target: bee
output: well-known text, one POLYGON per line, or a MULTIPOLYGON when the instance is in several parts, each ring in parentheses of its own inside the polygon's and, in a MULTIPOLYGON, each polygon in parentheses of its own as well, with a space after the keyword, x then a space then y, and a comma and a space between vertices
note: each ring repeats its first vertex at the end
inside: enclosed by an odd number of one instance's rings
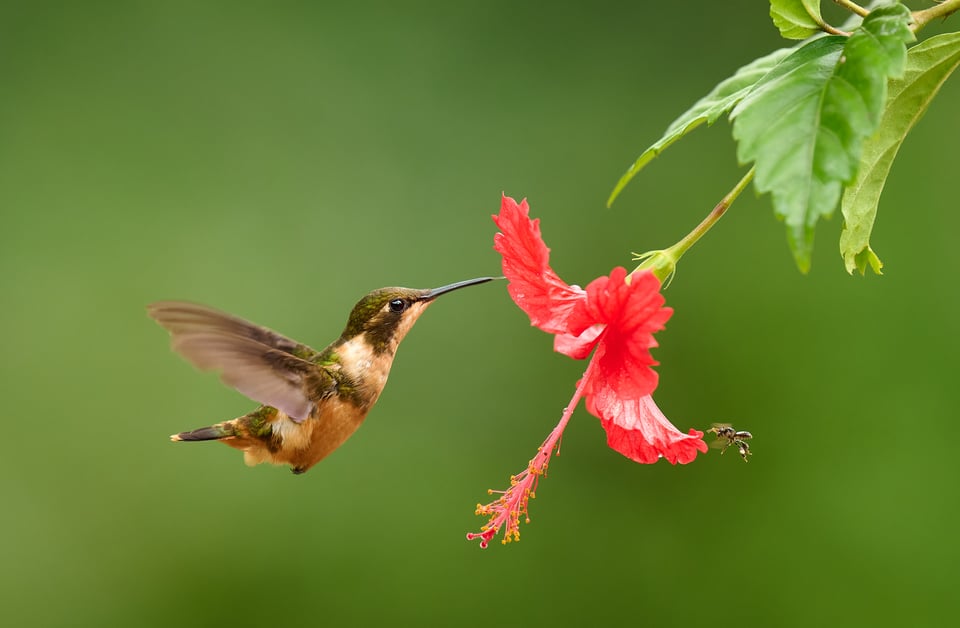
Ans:
POLYGON ((731 446, 736 446, 743 460, 747 463, 748 457, 752 454, 746 441, 752 438, 752 434, 747 431, 738 431, 731 424, 715 423, 706 431, 716 435, 717 439, 710 444, 711 447, 721 448, 721 455, 731 446))

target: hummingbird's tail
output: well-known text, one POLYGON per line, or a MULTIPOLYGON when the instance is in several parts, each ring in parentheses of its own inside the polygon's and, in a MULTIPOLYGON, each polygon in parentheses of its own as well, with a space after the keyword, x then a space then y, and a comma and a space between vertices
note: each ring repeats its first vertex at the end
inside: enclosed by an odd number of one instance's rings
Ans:
POLYGON ((197 441, 218 440, 237 435, 232 422, 224 422, 216 425, 179 433, 170 436, 171 441, 197 441))

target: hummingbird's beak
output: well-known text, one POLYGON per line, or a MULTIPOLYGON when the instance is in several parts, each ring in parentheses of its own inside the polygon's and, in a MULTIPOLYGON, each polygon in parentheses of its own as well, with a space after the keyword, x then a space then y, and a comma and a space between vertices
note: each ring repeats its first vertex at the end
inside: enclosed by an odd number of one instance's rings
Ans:
POLYGON ((481 284, 497 279, 501 279, 504 277, 481 277, 454 283, 427 291, 420 299, 420 301, 430 301, 443 294, 465 287, 481 284))

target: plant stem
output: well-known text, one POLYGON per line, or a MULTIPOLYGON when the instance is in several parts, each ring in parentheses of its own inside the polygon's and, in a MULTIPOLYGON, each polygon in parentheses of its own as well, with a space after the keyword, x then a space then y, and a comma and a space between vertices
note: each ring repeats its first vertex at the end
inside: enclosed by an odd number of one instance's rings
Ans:
POLYGON ((817 20, 814 16, 814 21, 816 21, 819 27, 825 32, 832 35, 837 35, 850 37, 851 33, 850 32, 839 29, 829 24, 822 20, 823 19, 817 20))
POLYGON ((960 0, 945 0, 934 6, 924 10, 916 11, 912 13, 913 23, 911 30, 916 33, 932 20, 939 18, 945 18, 960 9, 960 0))
POLYGON ((857 4, 851 0, 834 0, 835 3, 844 8, 862 17, 866 17, 869 13, 867 9, 857 4))
POLYGON ((667 285, 675 270, 680 257, 702 237, 705 233, 711 229, 751 181, 755 173, 755 167, 752 167, 733 188, 717 204, 709 214, 687 235, 668 249, 652 251, 642 254, 634 254, 634 260, 643 260, 634 271, 650 271, 660 280, 662 284, 667 285))
POLYGON ((723 215, 754 177, 755 167, 749 170, 730 192, 721 199, 710 213, 705 217, 703 221, 686 236, 674 245, 667 250, 674 253, 677 259, 681 256, 703 236, 723 215))
POLYGON ((820 16, 816 12, 811 10, 807 5, 803 5, 806 11, 808 16, 825 32, 833 35, 850 36, 850 33, 837 28, 829 24, 820 16))

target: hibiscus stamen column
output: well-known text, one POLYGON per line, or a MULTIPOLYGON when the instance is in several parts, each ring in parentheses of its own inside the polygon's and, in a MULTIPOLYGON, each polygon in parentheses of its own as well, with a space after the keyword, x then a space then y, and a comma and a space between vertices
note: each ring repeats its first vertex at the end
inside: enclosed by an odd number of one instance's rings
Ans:
POLYGON ((489 489, 488 494, 501 494, 499 498, 487 504, 477 504, 475 515, 490 517, 488 523, 482 526, 480 533, 466 533, 467 540, 480 539, 480 548, 487 548, 488 544, 503 529, 504 535, 501 542, 505 544, 520 539, 520 516, 524 518, 525 523, 530 524, 528 501, 536 497, 535 492, 541 477, 545 477, 550 459, 558 445, 564 430, 581 398, 592 366, 592 362, 578 384, 573 397, 565 409, 559 422, 538 449, 537 454, 530 460, 526 469, 510 478, 510 488, 504 491, 489 489))

